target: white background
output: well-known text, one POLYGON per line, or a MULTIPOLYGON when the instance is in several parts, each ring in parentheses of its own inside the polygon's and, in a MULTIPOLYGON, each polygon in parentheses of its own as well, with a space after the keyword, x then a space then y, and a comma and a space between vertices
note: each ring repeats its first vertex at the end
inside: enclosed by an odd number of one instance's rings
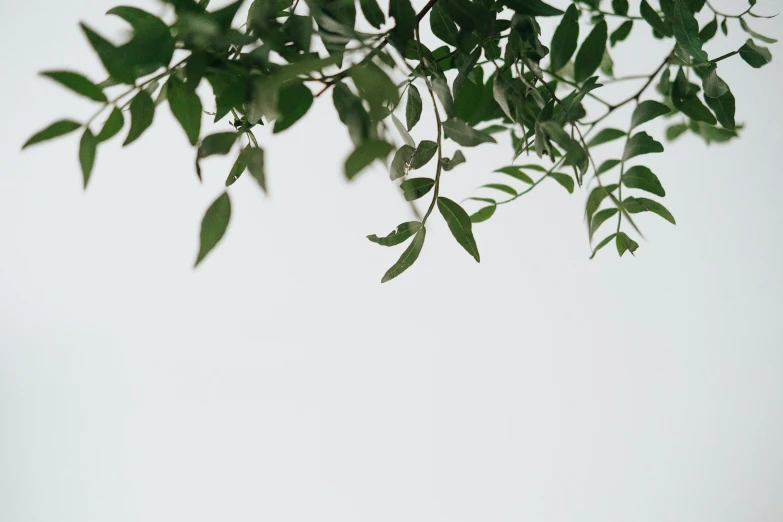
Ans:
MULTIPOLYGON (((198 184, 193 167, 194 152, 164 103, 151 130, 125 151, 119 138, 101 149, 88 191, 82 191, 75 134, 20 153, 20 145, 34 132, 61 116, 85 120, 96 107, 35 74, 40 70, 74 68, 99 81, 105 76, 76 23, 82 19, 105 35, 119 35, 123 24, 102 14, 117 2, 106 0, 61 1, 2 2, 0 24, 3 59, 0 191, 0 520, 11 522, 198 521, 596 521, 770 522, 783 520, 783 408, 781 142, 783 61, 775 45, 773 64, 755 71, 736 56, 719 67, 737 97, 737 120, 748 123, 738 143, 708 147, 692 134, 667 147, 666 155, 642 158, 668 189, 665 203, 678 220, 676 228, 655 216, 638 216, 646 237, 636 255, 619 259, 611 246, 591 261, 582 216, 585 191, 570 195, 550 181, 474 228, 483 261, 476 265, 435 218, 417 265, 389 284, 378 281, 402 250, 373 246, 364 235, 385 234, 412 216, 380 165, 348 184, 341 171, 351 144, 327 97, 320 98, 302 123, 278 137, 258 133, 267 153, 270 197, 265 198, 247 175, 230 189, 234 216, 222 244, 194 271, 201 215, 222 188, 231 160, 205 160, 205 184, 198 184)), ((444 175, 444 195, 460 201, 509 161, 509 144, 465 150, 469 162, 444 175)), ((629 42, 614 53, 618 72, 649 73, 669 49, 651 41, 646 24, 638 23, 629 42)), ((729 40, 719 38, 706 48, 713 57, 738 48, 744 37, 734 22, 729 40)), ((759 32, 781 37, 783 24, 780 18, 753 24, 759 32)), ((433 139, 433 119, 426 115, 414 136, 433 139)), ((725 0, 714 4, 730 13, 744 10, 746 2, 725 0)), ((780 11, 779 1, 760 1, 759 13, 780 11)), ((662 140, 664 121, 644 129, 662 140)), ((604 160, 618 149, 608 144, 596 153, 604 160)), ((625 128, 629 112, 622 112, 612 124, 625 128)), ((159 13, 157 2, 136 3, 159 13)))

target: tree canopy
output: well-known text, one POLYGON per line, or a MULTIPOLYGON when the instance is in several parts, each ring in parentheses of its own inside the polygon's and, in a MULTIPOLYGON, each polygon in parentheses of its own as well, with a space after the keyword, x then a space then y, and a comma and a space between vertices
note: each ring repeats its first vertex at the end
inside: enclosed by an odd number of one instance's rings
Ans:
POLYGON ((266 193, 265 151, 253 131, 264 125, 279 134, 301 121, 317 99, 329 96, 355 148, 344 161, 345 176, 350 181, 376 161, 388 166, 389 177, 414 210, 418 219, 401 223, 387 235, 367 235, 368 240, 385 247, 407 245, 381 281, 394 279, 414 264, 424 246, 428 221, 438 212, 457 242, 479 263, 480 256, 472 225, 489 220, 501 206, 515 201, 549 179, 572 194, 577 186, 587 191, 584 215, 593 255, 612 242, 620 256, 637 251, 635 214, 650 212, 675 225, 674 215, 659 201, 667 194, 658 176, 640 162, 644 155, 665 152, 663 144, 640 127, 657 117, 674 118, 665 131, 669 141, 689 131, 709 142, 726 142, 738 136, 734 94, 718 72, 722 61, 736 57, 756 69, 772 61, 769 49, 757 42, 776 42, 750 28, 763 15, 756 12, 756 0, 750 0, 741 12, 721 13, 706 0, 574 0, 562 9, 540 0, 430 0, 417 12, 408 0, 391 0, 383 6, 376 0, 241 0, 210 10, 209 0, 165 0, 168 10, 162 18, 135 7, 119 6, 107 12, 129 23, 133 36, 120 46, 85 24, 80 27, 109 75, 99 84, 71 70, 48 71, 41 74, 100 105, 86 121, 58 120, 31 137, 22 148, 80 130, 79 154, 85 189, 89 183, 98 147, 119 134, 129 119, 123 146, 133 143, 152 125, 158 106, 166 102, 196 152, 195 175, 201 180, 200 160, 213 155, 236 155, 222 191, 202 218, 197 266, 221 240, 232 215, 228 188, 243 174, 251 176, 266 193), (447 139, 463 149, 494 142, 503 134, 509 136, 512 149, 507 162, 492 172, 501 181, 484 184, 479 195, 469 195, 460 203, 439 195, 447 173, 467 161, 459 147, 449 156, 442 150, 447 139), (671 44, 649 75, 616 76, 611 54, 634 30, 671 44), (747 41, 738 49, 713 57, 711 41, 738 29, 747 33, 747 41), (640 84, 630 96, 612 100, 601 88, 625 80, 640 84), (634 106, 629 123, 622 129, 607 127, 606 117, 628 105, 634 106), (428 139, 415 140, 411 134, 425 109, 433 112, 436 128, 415 131, 428 139), (599 146, 619 139, 625 144, 619 157, 599 158, 599 146), (552 35, 541 29, 542 18, 554 19, 552 35), (534 155, 543 161, 518 164, 517 159, 534 155), (213 132, 205 130, 204 115, 213 120, 213 132), (463 207, 466 201, 477 209, 470 214, 463 207))

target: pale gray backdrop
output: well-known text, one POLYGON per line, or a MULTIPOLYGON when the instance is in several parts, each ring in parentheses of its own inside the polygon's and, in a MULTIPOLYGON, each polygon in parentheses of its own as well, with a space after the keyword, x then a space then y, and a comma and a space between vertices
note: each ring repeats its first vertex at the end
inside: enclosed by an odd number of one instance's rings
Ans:
MULTIPOLYGON (((35 74, 42 69, 75 68, 100 81, 104 74, 76 24, 83 19, 105 34, 119 36, 123 24, 102 15, 116 0, 32 1, 1 3, 0 42, 3 52, 0 200, 0 520, 11 522, 338 521, 778 522, 783 519, 783 407, 781 145, 783 58, 755 71, 736 57, 721 64, 721 73, 738 97, 738 120, 748 123, 739 143, 708 147, 693 135, 667 147, 667 154, 644 159, 667 187, 666 204, 679 221, 676 228, 654 216, 638 217, 647 238, 634 258, 619 259, 610 247, 591 262, 582 216, 585 192, 570 195, 552 181, 475 228, 483 263, 477 266, 436 218, 418 264, 396 281, 380 286, 380 277, 402 250, 377 247, 363 238, 410 219, 410 211, 379 166, 348 185, 341 168, 351 145, 327 98, 318 101, 303 124, 276 138, 258 134, 267 151, 270 197, 265 199, 249 177, 231 188, 235 214, 225 239, 198 270, 192 271, 202 213, 219 193, 230 163, 219 159, 205 162, 205 184, 197 183, 192 150, 164 104, 152 129, 126 151, 116 141, 100 150, 90 189, 82 192, 75 135, 19 153, 28 135, 59 117, 87 118, 94 106, 35 74)), ((506 144, 466 151, 470 163, 444 175, 444 195, 461 200, 510 158, 506 144)), ((638 23, 629 44, 614 54, 618 70, 646 73, 666 54, 666 47, 650 43, 648 27, 638 23)), ((708 45, 713 57, 738 47, 745 37, 733 23, 731 38, 708 45)), ((783 24, 780 18, 753 26, 780 38, 783 24)), ((427 113, 414 136, 431 139, 434 121, 427 113)), ((745 8, 743 0, 714 1, 715 5, 732 13, 745 8)), ((759 12, 780 11, 780 1, 761 0, 759 12)), ((658 121, 646 130, 661 139, 664 123, 658 121)), ((629 113, 623 112, 614 123, 625 128, 629 113)), ((133 2, 158 12, 156 1, 133 2)), ((617 151, 608 144, 598 157, 617 151)))

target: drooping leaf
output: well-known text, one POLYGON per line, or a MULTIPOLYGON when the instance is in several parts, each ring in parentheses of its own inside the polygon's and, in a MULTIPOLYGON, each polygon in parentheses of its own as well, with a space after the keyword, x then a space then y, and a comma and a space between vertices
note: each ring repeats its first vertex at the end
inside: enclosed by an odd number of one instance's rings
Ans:
POLYGON ((629 5, 627 0, 612 0, 612 8, 614 13, 618 15, 624 16, 628 14, 629 5))
POLYGON ((622 137, 627 136, 625 132, 621 130, 613 128, 606 128, 601 130, 598 134, 588 141, 588 146, 591 147, 613 141, 622 137))
POLYGON ((397 277, 410 267, 418 258, 423 246, 426 234, 426 228, 422 226, 416 233, 412 241, 395 264, 385 273, 381 281, 383 283, 387 282, 397 277))
POLYGON ((608 29, 607 24, 604 20, 600 20, 596 25, 582 44, 576 56, 574 64, 574 77, 576 81, 580 83, 591 77, 600 65, 603 57, 606 46, 608 29))
POLYGON ((633 20, 627 20, 619 26, 610 36, 610 45, 613 47, 618 43, 625 40, 629 35, 633 27, 633 20))
POLYGON ((80 163, 83 176, 84 188, 86 189, 94 164, 98 142, 88 127, 84 132, 80 141, 79 156, 80 163))
POLYGON ((395 180, 405 176, 408 172, 412 158, 415 152, 414 148, 406 144, 399 148, 395 154, 392 161, 390 171, 390 179, 395 180))
POLYGON ((67 71, 47 71, 40 74, 57 82, 76 93, 99 102, 106 102, 107 98, 101 89, 86 77, 78 73, 67 71))
POLYGON ((571 4, 566 10, 553 36, 551 45, 550 58, 550 66, 552 70, 556 72, 563 68, 569 61, 576 50, 579 33, 579 26, 578 22, 579 14, 575 4, 571 4))
POLYGON ((487 188, 497 190, 503 192, 512 196, 517 196, 518 192, 514 188, 510 186, 505 184, 495 183, 486 184, 481 186, 480 188, 487 188))
POLYGON ((417 146, 415 142, 408 132, 405 127, 399 119, 392 113, 391 116, 394 125, 398 132, 405 142, 407 144, 414 147, 417 146))
POLYGON ((241 152, 242 160, 243 162, 264 193, 267 193, 266 179, 265 174, 265 156, 264 151, 262 148, 249 145, 241 152))
POLYGON ((705 43, 712 39, 717 32, 718 26, 717 16, 712 21, 708 23, 700 30, 698 34, 698 38, 704 43, 705 43))
POLYGON ((85 24, 81 23, 81 27, 91 45, 98 55, 104 67, 112 79, 120 83, 133 84, 136 78, 136 76, 133 66, 128 60, 124 53, 110 42, 94 31, 85 24))
POLYGON ((626 161, 634 157, 645 154, 663 152, 664 148, 660 143, 655 140, 645 132, 639 132, 630 138, 626 143, 623 155, 623 161, 626 161))
POLYGON ((597 171, 597 175, 599 175, 609 171, 616 167, 618 165, 622 163, 621 160, 615 159, 610 159, 605 161, 598 167, 597 171))
POLYGON ((709 104, 709 98, 719 98, 729 91, 729 87, 717 74, 717 67, 713 65, 704 76, 703 80, 703 84, 705 99, 709 104))
POLYGON ((203 138, 198 150, 198 158, 204 158, 213 155, 227 155, 239 135, 235 132, 222 132, 209 135, 203 138))
POLYGON ((777 39, 768 37, 758 33, 752 30, 748 25, 744 18, 740 17, 739 20, 741 26, 744 31, 752 37, 769 44, 777 43, 777 39))
POLYGON ((406 180, 401 183, 400 187, 407 202, 408 201, 413 201, 422 197, 428 193, 433 187, 435 183, 433 179, 429 178, 412 178, 406 180))
POLYGON ((469 216, 472 223, 479 223, 489 220, 495 212, 498 205, 492 204, 478 210, 478 211, 469 216))
POLYGON ((122 146, 128 145, 137 139, 153 122, 155 109, 155 105, 149 94, 145 91, 140 91, 133 99, 130 104, 130 108, 131 124, 129 132, 122 146))
POLYGON ((361 10, 365 18, 374 28, 378 29, 385 23, 385 17, 376 0, 359 0, 361 10))
POLYGON ((456 47, 457 45, 457 35, 458 31, 456 25, 446 9, 445 9, 437 2, 433 7, 430 13, 430 26, 433 33, 437 38, 450 45, 456 47))
POLYGON ((594 248, 590 257, 590 259, 593 259, 597 253, 599 251, 616 237, 617 235, 618 234, 614 233, 605 238, 594 248))
POLYGON ((752 39, 748 39, 744 45, 739 49, 739 53, 743 60, 754 68, 758 68, 762 67, 771 61, 772 57, 768 48, 755 44, 752 39))
POLYGON ((585 207, 585 214, 587 223, 591 223, 594 214, 598 209, 605 198, 609 196, 613 191, 617 189, 618 185, 614 184, 595 187, 588 196, 585 207))
POLYGON ((698 24, 691 10, 690 0, 674 0, 672 27, 675 39, 681 48, 697 63, 701 63, 706 62, 708 58, 707 53, 702 50, 703 43, 699 38, 699 31, 698 24))
POLYGON ((28 139, 22 147, 23 150, 29 146, 68 134, 80 128, 81 124, 71 120, 59 120, 46 127, 46 128, 38 132, 28 139))
POLYGON ((437 205, 440 212, 447 224, 452 234, 459 244, 478 262, 480 262, 480 257, 472 231, 472 225, 470 217, 460 205, 453 201, 444 197, 439 197, 437 201, 437 205))
POLYGON ((733 130, 735 127, 735 100, 733 95, 729 89, 722 96, 715 98, 706 97, 705 100, 716 116, 719 123, 726 129, 733 130))
POLYGON ((640 13, 642 17, 653 29, 656 32, 661 35, 668 36, 672 36, 672 31, 663 21, 658 14, 649 4, 646 0, 641 0, 640 7, 640 13))
POLYGON ((635 214, 648 211, 656 214, 673 224, 676 224, 675 219, 669 211, 661 204, 653 200, 646 198, 627 197, 623 202, 623 206, 630 214, 635 214))
POLYGON ((456 150, 452 158, 442 158, 441 162, 443 170, 448 171, 452 170, 457 166, 461 164, 466 162, 464 154, 460 150, 456 150))
POLYGON ((634 166, 627 170, 624 174, 622 179, 625 186, 650 192, 661 197, 665 197, 665 191, 656 175, 648 168, 644 166, 634 166))
POLYGON ((223 192, 210 206, 207 210, 202 220, 200 235, 200 248, 194 266, 198 266, 205 257, 218 243, 224 235, 228 226, 231 215, 231 204, 229 196, 227 192, 223 192))
POLYGON ((277 108, 279 115, 275 121, 273 133, 276 134, 289 128, 305 115, 313 103, 313 95, 309 88, 305 86, 303 82, 296 81, 285 85, 281 87, 278 93, 278 101, 277 108))
POLYGON ((472 128, 463 121, 457 118, 453 118, 442 123, 447 137, 451 139, 460 145, 467 147, 471 147, 479 145, 483 143, 497 143, 495 139, 490 135, 472 128))
POLYGON ((439 75, 432 78, 431 82, 432 88, 444 109, 447 118, 451 118, 454 114, 454 100, 445 77, 439 75))
POLYGON ((681 124, 676 124, 671 126, 667 128, 666 132, 666 136, 667 140, 672 141, 676 139, 688 130, 688 125, 684 123, 679 123, 681 124))
POLYGON ((567 174, 563 173, 556 172, 548 173, 548 177, 550 177, 556 181, 567 190, 569 194, 573 194, 575 186, 573 178, 567 174))
POLYGON ((600 227, 604 223, 618 213, 618 209, 614 207, 612 208, 604 209, 599 211, 594 215, 590 224, 589 231, 589 238, 591 241, 594 234, 600 227))
POLYGON ((701 121, 713 125, 717 123, 715 117, 694 93, 689 95, 681 99, 672 98, 673 105, 684 114, 695 121, 701 121))
POLYGON ((670 113, 671 111, 665 104, 651 100, 647 100, 640 103, 634 110, 631 121, 631 129, 635 128, 644 123, 652 120, 656 118, 670 113))
POLYGON ((408 42, 413 40, 416 21, 416 14, 409 0, 389 0, 389 6, 388 10, 389 16, 395 20, 395 25, 390 33, 389 38, 392 44, 403 53, 408 42))
POLYGON ((418 90, 414 85, 410 85, 408 92, 408 95, 406 109, 406 120, 407 128, 409 131, 417 124, 420 119, 423 105, 422 103, 422 99, 418 90))
POLYGON ((376 160, 385 160, 388 155, 395 148, 390 144, 381 140, 369 140, 360 145, 350 154, 345 163, 345 175, 350 180, 376 160))
POLYGON ((619 232, 616 236, 615 240, 618 253, 621 258, 626 251, 635 252, 639 246, 637 242, 636 242, 623 232, 619 232))
MULTIPOLYGON (((371 119, 382 120, 393 110, 398 100, 398 93, 397 88, 387 74, 378 66, 370 62, 349 69, 349 73, 357 88, 360 95, 369 105, 371 119)), ((392 2, 408 2, 408 0, 392 0, 392 2)))
POLYGON ((244 154, 240 153, 237 157, 225 181, 225 186, 228 187, 230 186, 243 174, 247 167, 245 163, 245 159, 244 154))
POLYGON ((124 119, 122 112, 119 108, 114 108, 110 114, 96 138, 97 142, 103 142, 108 140, 115 136, 122 128, 124 123, 124 119))
POLYGON ((180 81, 173 77, 168 81, 169 89, 168 100, 171 111, 185 132, 192 146, 198 142, 201 128, 202 108, 201 100, 197 94, 189 89, 180 81))
POLYGON ((422 167, 430 161, 436 153, 438 146, 435 142, 427 140, 422 140, 417 147, 410 162, 409 167, 410 170, 414 170, 422 167))
POLYGON ((403 242, 419 231, 423 227, 420 221, 410 221, 398 225, 397 228, 386 236, 380 237, 374 234, 367 236, 367 239, 374 243, 384 246, 395 246, 403 242))

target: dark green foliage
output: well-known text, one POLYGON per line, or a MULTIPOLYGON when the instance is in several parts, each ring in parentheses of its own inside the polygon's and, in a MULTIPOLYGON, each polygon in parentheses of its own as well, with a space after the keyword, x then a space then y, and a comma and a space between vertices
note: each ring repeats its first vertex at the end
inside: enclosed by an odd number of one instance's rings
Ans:
MULTIPOLYGON (((82 23, 82 30, 106 70, 107 78, 98 84, 77 72, 58 70, 41 74, 101 106, 84 124, 61 119, 29 138, 22 148, 80 130, 78 153, 85 188, 90 179, 99 146, 118 135, 130 119, 124 146, 135 141, 153 124, 157 106, 165 100, 191 146, 197 147, 196 172, 201 179, 201 160, 213 155, 236 155, 224 184, 229 188, 247 171, 266 194, 265 152, 254 131, 269 124, 273 135, 286 131, 303 121, 321 95, 329 96, 353 148, 343 164, 349 180, 378 160, 388 166, 390 180, 400 180, 398 193, 414 207, 417 220, 404 222, 386 237, 368 236, 369 241, 388 247, 409 243, 381 281, 390 281, 412 266, 423 248, 428 219, 443 219, 456 240, 477 262, 480 258, 471 224, 487 222, 502 206, 528 194, 547 178, 571 192, 590 186, 584 207, 590 242, 602 226, 613 231, 594 246, 591 257, 613 241, 620 257, 640 246, 629 233, 640 234, 634 215, 651 212, 674 224, 674 217, 660 202, 639 195, 666 196, 662 181, 647 167, 635 164, 640 156, 665 151, 659 140, 637 128, 660 117, 673 118, 664 131, 670 141, 689 131, 709 144, 728 142, 738 136, 735 94, 718 71, 722 61, 735 57, 758 69, 771 61, 771 52, 755 41, 771 44, 777 41, 749 27, 756 1, 737 16, 718 13, 704 0, 612 1, 584 0, 552 4, 541 0, 428 0, 417 14, 409 0, 238 0, 210 11, 208 1, 164 0, 174 8, 171 24, 136 7, 122 6, 109 10, 131 28, 120 46, 82 23), (626 45, 633 28, 667 41, 667 54, 659 57, 658 67, 610 90, 602 89, 626 63, 615 62, 606 49, 626 45), (513 150, 492 149, 498 163, 461 169, 455 176, 491 175, 491 182, 477 181, 480 197, 470 196, 472 216, 453 200, 442 197, 442 185, 452 182, 451 170, 467 161, 462 151, 448 148, 510 143, 513 150), (728 16, 751 38, 738 49, 727 49, 717 36, 728 34, 728 16), (522 153, 542 164, 513 164, 522 153), (418 35, 417 26, 430 27, 432 34, 418 35), (248 8, 248 19, 236 19, 243 6, 248 8), (204 112, 214 121, 201 128, 204 112), (555 18, 542 28, 541 17, 555 18), (660 99, 647 99, 657 89, 660 99)), ((203 215, 198 265, 223 237, 232 212, 229 196, 225 190, 203 215)), ((654 52, 644 47, 637 55, 654 52)))

